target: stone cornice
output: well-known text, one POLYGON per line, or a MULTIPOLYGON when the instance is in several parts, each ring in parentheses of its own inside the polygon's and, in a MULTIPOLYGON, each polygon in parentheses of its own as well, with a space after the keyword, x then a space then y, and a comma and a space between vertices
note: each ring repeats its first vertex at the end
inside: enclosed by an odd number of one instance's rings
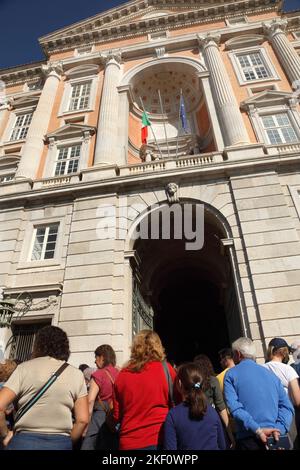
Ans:
MULTIPOLYGON (((71 49, 81 44, 94 43, 101 43, 115 39, 121 39, 139 36, 156 31, 168 29, 175 29, 191 25, 211 22, 233 16, 254 13, 274 11, 278 11, 278 4, 274 3, 269 0, 267 6, 265 0, 258 0, 258 4, 255 8, 251 6, 251 0, 242 0, 234 2, 236 4, 210 4, 203 5, 203 2, 198 2, 204 7, 184 12, 181 11, 170 15, 147 19, 138 19, 132 23, 128 17, 128 24, 117 25, 113 20, 114 12, 111 13, 111 17, 103 15, 77 24, 77 27, 64 29, 50 35, 40 38, 40 43, 46 55, 56 52, 71 49)), ((163 5, 164 1, 159 1, 158 4, 163 5)))
MULTIPOLYGON (((143 188, 150 183, 152 188, 156 185, 163 185, 169 182, 170 177, 178 177, 182 181, 197 181, 206 179, 209 180, 217 177, 226 179, 232 176, 242 175, 246 175, 250 172, 271 171, 278 171, 280 168, 287 167, 289 172, 299 164, 299 152, 293 154, 267 155, 260 159, 254 158, 222 162, 205 166, 201 166, 185 169, 181 169, 162 171, 156 173, 150 172, 146 172, 135 175, 109 177, 106 179, 100 179, 92 181, 84 181, 71 184, 43 189, 33 189, 5 195, 0 195, 0 209, 6 209, 9 207, 20 206, 20 202, 27 204, 36 202, 43 203, 50 200, 54 202, 72 200, 80 197, 95 196, 102 196, 120 191, 127 191, 138 190, 138 188, 143 188)), ((113 167, 109 167, 110 172, 116 174, 117 166, 113 167)), ((97 171, 97 168, 93 167, 89 171, 97 171)), ((23 185, 25 185, 25 179, 23 185)))
POLYGON ((8 85, 13 85, 22 84, 26 82, 34 81, 43 77, 43 73, 42 68, 46 61, 42 61, 32 64, 26 64, 11 68, 0 70, 0 79, 4 81, 8 85))

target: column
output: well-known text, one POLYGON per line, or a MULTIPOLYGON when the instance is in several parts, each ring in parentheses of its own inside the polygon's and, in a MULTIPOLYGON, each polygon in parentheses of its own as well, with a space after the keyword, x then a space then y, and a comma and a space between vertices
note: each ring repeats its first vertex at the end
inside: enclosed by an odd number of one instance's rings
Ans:
POLYGON ((43 66, 43 71, 46 76, 47 77, 36 109, 33 115, 32 121, 30 125, 25 144, 23 149, 20 163, 16 175, 17 179, 27 178, 34 179, 40 162, 40 157, 42 153, 44 145, 44 136, 47 132, 52 111, 58 87, 62 72, 61 64, 57 63, 47 65, 43 66))
POLYGON ((287 20, 273 20, 271 23, 267 24, 265 22, 264 27, 265 33, 271 43, 290 81, 294 88, 300 88, 300 58, 295 49, 291 43, 286 35, 285 31, 288 23, 287 20))
POLYGON ((129 116, 129 111, 130 89, 130 85, 126 85, 118 88, 119 96, 119 113, 118 136, 118 143, 120 147, 119 150, 118 163, 123 165, 127 165, 128 155, 128 138, 129 116))
POLYGON ((224 142, 226 146, 236 146, 249 143, 249 139, 241 113, 228 75, 220 53, 218 45, 220 41, 220 35, 208 35, 204 36, 198 36, 199 43, 202 48, 207 66, 210 73, 210 79, 217 113, 224 138, 224 142))
POLYGON ((4 96, 2 99, 1 94, 1 82, 0 85, 0 137, 1 139, 4 129, 3 127, 5 123, 5 119, 8 111, 9 110, 11 109, 11 105, 10 100, 9 100, 4 96))
POLYGON ((120 82, 121 72, 121 53, 113 53, 104 57, 105 67, 105 71, 103 89, 98 124, 96 147, 95 152, 94 165, 108 164, 111 165, 118 163, 120 152, 118 152, 119 144, 117 136, 118 128, 119 104, 119 98, 118 87, 120 82))

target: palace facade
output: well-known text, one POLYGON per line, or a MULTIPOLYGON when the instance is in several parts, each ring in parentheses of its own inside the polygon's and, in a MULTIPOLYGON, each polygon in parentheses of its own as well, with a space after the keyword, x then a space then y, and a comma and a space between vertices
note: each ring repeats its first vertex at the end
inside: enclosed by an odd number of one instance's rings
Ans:
POLYGON ((45 324, 58 325, 69 334, 72 364, 93 363, 93 352, 98 345, 108 342, 116 349, 119 363, 127 359, 133 333, 144 327, 155 328, 161 336, 170 358, 182 362, 203 351, 215 359, 216 352, 243 334, 255 340, 260 360, 271 337, 282 336, 289 342, 300 336, 300 12, 283 13, 281 1, 261 0, 220 1, 216 0, 134 0, 38 39, 46 57, 42 61, 0 70, 2 89, 0 108, 0 284, 3 301, 14 303, 12 323, 3 306, 0 338, 2 354, 24 360, 29 356, 36 331, 45 324), (200 250, 187 250, 185 237, 136 239, 135 233, 145 224, 155 227, 150 214, 167 214, 173 204, 191 207, 191 218, 195 221, 198 207, 204 207, 204 247, 200 250), (142 114, 145 110, 151 123, 147 144, 141 141, 142 114), (179 106, 183 102, 184 118, 179 106))

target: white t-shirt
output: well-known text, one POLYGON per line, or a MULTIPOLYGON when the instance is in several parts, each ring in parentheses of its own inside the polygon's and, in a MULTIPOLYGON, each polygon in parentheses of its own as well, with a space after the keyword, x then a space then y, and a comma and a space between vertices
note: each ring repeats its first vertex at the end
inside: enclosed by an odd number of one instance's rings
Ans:
POLYGON ((280 380, 286 392, 287 394, 288 392, 288 386, 291 381, 298 378, 298 374, 297 373, 290 365, 282 363, 283 362, 274 361, 270 361, 262 366, 268 369, 276 375, 280 380))

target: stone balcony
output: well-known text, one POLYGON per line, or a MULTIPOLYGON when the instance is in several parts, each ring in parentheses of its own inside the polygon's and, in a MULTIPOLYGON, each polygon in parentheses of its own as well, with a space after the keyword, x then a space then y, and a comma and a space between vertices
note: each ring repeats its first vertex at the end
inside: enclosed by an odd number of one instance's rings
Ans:
POLYGON ((160 174, 168 171, 175 172, 187 172, 199 169, 210 169, 217 168, 221 170, 225 170, 233 167, 236 168, 240 164, 244 166, 251 162, 251 166, 258 164, 272 164, 278 160, 280 161, 285 160, 292 163, 300 160, 300 142, 292 144, 270 145, 264 146, 260 144, 255 144, 225 149, 224 152, 212 152, 204 154, 192 155, 174 158, 166 158, 130 165, 119 166, 115 165, 111 165, 95 166, 84 169, 79 173, 40 179, 33 181, 26 179, 8 181, 0 183, 0 197, 15 194, 27 192, 33 190, 44 190, 57 189, 66 187, 111 180, 117 180, 117 178, 123 178, 138 177, 142 175, 160 174))

